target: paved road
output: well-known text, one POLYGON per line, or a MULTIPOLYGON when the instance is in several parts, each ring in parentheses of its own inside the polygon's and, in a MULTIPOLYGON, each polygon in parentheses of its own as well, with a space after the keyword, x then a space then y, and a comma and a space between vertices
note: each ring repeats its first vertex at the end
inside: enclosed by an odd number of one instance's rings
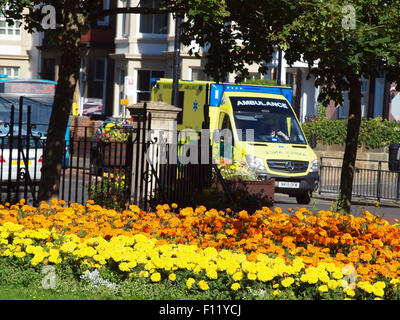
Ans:
MULTIPOLYGON (((400 220, 400 203, 391 201, 382 202, 379 206, 375 206, 374 200, 358 199, 353 199, 352 211, 351 213, 355 216, 360 216, 364 209, 377 216, 382 216, 392 223, 396 217, 400 220)), ((275 200, 274 207, 280 207, 285 213, 289 207, 294 210, 297 208, 302 208, 304 207, 313 212, 321 210, 330 210, 331 207, 335 200, 335 195, 330 194, 328 195, 321 194, 323 195, 314 194, 314 195, 309 205, 301 205, 297 204, 296 199, 283 194, 275 194, 275 200)))

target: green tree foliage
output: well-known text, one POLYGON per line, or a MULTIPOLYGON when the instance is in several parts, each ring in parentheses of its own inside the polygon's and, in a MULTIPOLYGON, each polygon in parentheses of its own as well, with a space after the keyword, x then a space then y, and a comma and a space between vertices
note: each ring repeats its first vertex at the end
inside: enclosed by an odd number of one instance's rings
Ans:
MULTIPOLYGON (((316 86, 321 86, 320 101, 325 104, 331 99, 341 104, 343 90, 349 90, 349 116, 338 208, 350 212, 352 183, 361 119, 361 77, 372 77, 384 74, 388 81, 400 82, 400 28, 398 23, 400 14, 400 0, 355 0, 350 3, 343 0, 251 0, 164 0, 160 9, 142 7, 120 8, 102 11, 101 0, 76 1, 72 0, 48 0, 46 4, 54 5, 57 11, 61 37, 62 62, 49 131, 48 145, 44 159, 40 199, 47 199, 58 195, 59 178, 61 170, 62 149, 61 144, 67 123, 78 74, 79 46, 80 34, 84 26, 106 15, 125 13, 163 13, 172 12, 186 17, 183 27, 182 43, 190 46, 195 42, 202 48, 207 60, 205 71, 217 81, 224 81, 228 72, 238 73, 238 82, 248 77, 247 64, 258 63, 260 73, 265 73, 266 67, 265 62, 270 62, 275 49, 279 48, 285 51, 285 57, 289 64, 302 60, 309 64, 309 73, 316 78, 316 86)), ((7 15, 13 18, 23 17, 29 25, 28 29, 39 28, 40 12, 33 10, 27 15, 22 15, 22 8, 32 8, 44 1, 34 0, 0 0, 0 7, 9 4, 7 15)), ((190 52, 197 55, 202 54, 196 46, 192 46, 190 52)))
POLYGON ((73 100, 73 96, 79 76, 80 54, 80 39, 84 28, 94 22, 107 16, 123 13, 144 14, 179 12, 178 1, 165 0, 159 8, 151 8, 140 6, 134 6, 126 8, 113 8, 103 11, 103 0, 87 0, 83 1, 69 0, 49 0, 45 1, 35 0, 0 0, 0 8, 4 16, 11 22, 15 19, 22 20, 26 29, 30 32, 43 31, 47 34, 51 34, 53 39, 60 38, 61 62, 58 77, 58 81, 48 131, 46 148, 44 155, 39 193, 39 200, 48 200, 52 198, 58 198, 63 155, 64 151, 64 139, 73 100), (47 13, 42 13, 42 7, 48 5, 55 7, 57 27, 53 29, 45 29, 42 23, 47 13))
POLYGON ((361 120, 361 77, 369 78, 385 74, 387 80, 400 83, 400 28, 398 23, 400 12, 400 0, 355 0, 350 3, 342 0, 329 1, 313 0, 292 0, 273 1, 257 0, 251 1, 233 0, 226 4, 226 9, 229 13, 220 21, 200 20, 191 19, 185 30, 188 37, 184 40, 194 39, 203 45, 210 43, 209 56, 214 55, 209 60, 212 75, 223 75, 230 71, 242 70, 246 63, 259 62, 261 73, 264 66, 263 61, 269 61, 274 48, 282 49, 289 64, 302 60, 309 65, 309 75, 315 76, 315 86, 321 86, 319 100, 325 105, 332 99, 339 105, 342 101, 342 91, 349 91, 349 111, 345 153, 343 163, 340 193, 337 208, 346 212, 350 212, 353 175, 361 120), (196 30, 201 30, 202 34, 196 35, 196 30), (218 41, 212 37, 218 33, 218 41), (230 32, 222 31, 228 28, 230 32), (216 53, 221 53, 217 58, 216 53))

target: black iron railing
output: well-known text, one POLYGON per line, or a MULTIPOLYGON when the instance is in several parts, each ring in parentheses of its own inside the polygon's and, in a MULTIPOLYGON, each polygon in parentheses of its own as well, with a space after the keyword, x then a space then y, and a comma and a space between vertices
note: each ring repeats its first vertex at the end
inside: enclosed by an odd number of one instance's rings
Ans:
MULTIPOLYGON (((370 160, 357 160, 354 173, 352 196, 366 198, 377 199, 379 202, 381 199, 396 200, 400 200, 400 177, 398 173, 390 172, 388 168, 388 161, 370 160)), ((342 163, 342 159, 331 157, 320 157, 320 176, 319 193, 333 193, 337 194, 339 192, 342 163)))

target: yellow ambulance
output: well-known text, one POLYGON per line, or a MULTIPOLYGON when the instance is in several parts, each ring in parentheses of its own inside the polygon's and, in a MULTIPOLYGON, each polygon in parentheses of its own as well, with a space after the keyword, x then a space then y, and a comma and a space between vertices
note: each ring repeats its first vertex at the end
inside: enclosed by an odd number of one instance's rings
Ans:
MULTIPOLYGON (((295 197, 299 204, 306 204, 310 202, 310 193, 316 189, 319 179, 318 157, 307 142, 298 120, 291 106, 292 98, 292 91, 290 87, 237 84, 225 84, 203 81, 185 81, 179 80, 179 101, 178 105, 182 110, 178 117, 178 131, 190 129, 198 132, 207 127, 205 120, 208 120, 213 147, 218 144, 217 150, 222 148, 221 154, 235 163, 245 161, 246 165, 254 171, 258 180, 275 179, 275 193, 283 193, 295 197), (228 142, 232 144, 231 152, 227 153, 224 145, 228 142), (220 133, 225 132, 231 132, 231 137, 227 138, 220 133), (217 131, 219 135, 216 140, 215 136, 217 131)), ((172 93, 172 79, 152 79, 152 89, 151 100, 171 103, 172 93)))

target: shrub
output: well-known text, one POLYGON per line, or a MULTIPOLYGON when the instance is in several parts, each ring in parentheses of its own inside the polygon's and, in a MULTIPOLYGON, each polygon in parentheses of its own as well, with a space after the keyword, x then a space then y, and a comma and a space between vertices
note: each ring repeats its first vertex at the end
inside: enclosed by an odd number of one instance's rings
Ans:
MULTIPOLYGON (((392 142, 400 143, 400 124, 396 122, 390 122, 387 120, 379 117, 374 119, 363 119, 361 122, 359 136, 359 147, 364 146, 368 149, 375 149, 388 146, 392 142)), ((340 120, 317 120, 307 123, 301 124, 307 138, 312 133, 316 135, 318 141, 322 143, 330 145, 335 144, 344 145, 346 140, 347 130, 347 119, 340 120)))

